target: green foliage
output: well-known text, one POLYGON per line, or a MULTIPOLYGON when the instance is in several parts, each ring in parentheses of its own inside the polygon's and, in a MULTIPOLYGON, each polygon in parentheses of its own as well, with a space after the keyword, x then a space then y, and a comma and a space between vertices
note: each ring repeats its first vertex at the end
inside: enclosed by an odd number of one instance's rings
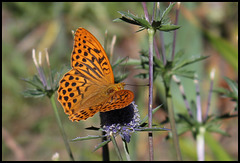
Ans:
POLYGON ((217 161, 215 160, 222 161, 233 161, 233 160, 230 155, 229 155, 227 150, 222 147, 218 140, 215 140, 217 139, 213 137, 210 133, 206 132, 205 135, 206 144, 209 146, 213 155, 214 156, 212 160, 217 161))
MULTIPOLYGON (((51 96, 58 88, 58 83, 61 77, 59 72, 55 71, 52 71, 52 76, 56 78, 54 78, 52 79, 53 83, 50 88, 45 87, 43 83, 39 77, 40 76, 34 75, 32 79, 21 79, 26 82, 35 88, 29 88, 21 93, 25 96, 23 97, 34 97, 36 98, 46 96, 51 97, 51 96)), ((50 81, 47 82, 50 83, 50 81)))
POLYGON ((136 31, 138 32, 141 31, 145 29, 153 28, 156 32, 156 30, 163 31, 172 31, 180 28, 180 26, 176 25, 172 25, 171 23, 167 21, 166 17, 172 8, 176 3, 170 3, 169 7, 164 11, 160 18, 160 20, 153 20, 151 24, 145 18, 136 16, 132 14, 129 12, 119 11, 119 13, 123 16, 120 18, 118 18, 114 20, 116 22, 123 21, 131 24, 140 26, 140 30, 136 31))
MULTIPOLYGON (((60 3, 50 2, 2 2, 3 21, 2 28, 2 89, 2 115, 3 130, 7 131, 20 148, 24 149, 28 155, 24 151, 22 159, 33 160, 50 160, 51 154, 57 150, 60 154, 60 160, 69 160, 61 140, 61 136, 48 102, 43 98, 36 100, 30 100, 21 96, 22 90, 27 88, 25 82, 29 84, 27 89, 23 94, 27 97, 42 97, 52 93, 42 85, 39 75, 29 75, 36 72, 30 55, 32 48, 42 47, 43 43, 42 39, 51 24, 58 22, 53 31, 59 31, 51 44, 47 44, 50 51, 51 66, 57 71, 62 67, 69 64, 73 38, 71 32, 80 26, 94 31, 98 35, 102 35, 106 29, 112 33, 117 34, 118 40, 117 45, 123 45, 122 43, 128 41, 131 35, 131 47, 135 48, 137 43, 140 47, 145 47, 146 43, 142 40, 143 32, 132 36, 131 30, 122 24, 111 22, 120 15, 117 11, 130 11, 122 14, 122 18, 133 23, 141 28, 141 22, 146 28, 149 24, 158 30, 166 31, 178 28, 168 22, 170 14, 174 19, 174 3, 161 3, 161 14, 155 15, 155 20, 147 24, 144 18, 136 16, 130 13, 142 13, 141 3, 107 2, 103 3, 83 2, 79 3, 67 2, 60 3), (25 83, 20 80, 23 76, 25 83), (37 137, 35 130, 39 130, 37 137), (137 42, 133 39, 137 36, 137 42), (31 150, 33 146, 37 150, 31 150), (34 138, 33 142, 28 141, 34 138)), ((218 61, 228 67, 234 67, 235 74, 230 74, 237 78, 238 61, 238 48, 233 44, 237 28, 237 2, 218 3, 219 13, 213 4, 209 11, 206 7, 206 3, 183 2, 180 11, 179 23, 182 29, 178 31, 177 36, 176 48, 177 54, 172 62, 168 61, 168 66, 177 64, 181 67, 188 59, 187 55, 193 55, 204 54, 211 55, 215 53, 218 61), (194 22, 198 23, 207 31, 197 29, 194 22), (205 13, 199 15, 199 9, 206 9, 205 13), (196 16, 197 20, 193 22, 190 16, 196 16), (191 52, 184 53, 181 49, 191 52), (218 37, 211 33, 218 33, 218 37), (207 21, 210 16, 212 21, 207 21), (214 16, 209 12, 214 12, 214 16)), ((208 117, 207 122, 212 121, 208 124, 197 124, 184 113, 182 117, 177 114, 178 130, 179 134, 192 130, 198 130, 193 125, 204 125, 201 127, 207 127, 210 132, 217 132, 223 135, 229 134, 218 130, 223 120, 239 116, 228 113, 216 117, 215 112, 220 113, 216 107, 208 117)), ((234 134, 231 139, 231 143, 221 145, 217 139, 207 132, 205 136, 207 151, 206 160, 237 160, 232 151, 228 151, 229 147, 234 150, 234 134)), ((177 74, 191 78, 195 69, 199 73, 203 86, 203 91, 207 88, 205 81, 208 69, 218 65, 210 60, 205 64, 190 64, 178 69, 177 74)), ((92 148, 94 141, 86 141, 79 143, 70 143, 77 160, 101 160, 100 152, 89 152, 92 148)), ((89 134, 82 130, 87 124, 97 123, 98 117, 83 122, 73 123, 69 121, 63 111, 59 110, 60 115, 67 132, 68 137, 81 134, 89 134)), ((238 109, 238 86, 228 82, 230 89, 216 88, 214 91, 236 102, 236 109, 238 109)), ((139 156, 137 148, 139 143, 143 143, 139 134, 134 134, 134 138, 129 142, 131 158, 136 160, 140 158, 147 159, 147 154, 139 156)), ((185 155, 183 160, 196 159, 194 145, 189 143, 189 137, 180 137, 180 142, 185 138, 184 144, 180 144, 185 155), (194 153, 192 158, 189 153, 194 153), (188 144, 189 148, 185 148, 188 144)), ((2 160, 21 160, 8 145, 6 140, 10 140, 11 137, 5 138, 3 132, 2 160)), ((127 63, 121 62, 121 66, 133 65, 140 69, 148 70, 148 57, 140 55, 141 59, 129 59, 127 63)), ((160 59, 154 57, 154 76, 158 79, 159 74, 165 67, 160 59)), ((137 87, 135 101, 139 104, 145 103, 146 94, 141 87, 137 87)), ((183 79, 183 85, 187 86, 187 98, 195 98, 193 89, 189 87, 189 80, 183 79)), ((173 102, 178 108, 177 112, 184 107, 182 100, 178 95, 178 91, 174 90, 177 101, 173 102)), ((164 36, 165 44, 172 43, 172 32, 166 32, 164 36)), ((64 74, 59 71, 55 77, 56 85, 51 88, 56 91, 59 79, 64 74)), ((114 73, 116 81, 121 81, 126 78, 127 73, 123 75, 114 73)), ((193 119, 196 119, 196 105, 193 100, 190 108, 193 113, 193 119)), ((155 102, 165 99, 158 88, 155 102)), ((121 51, 118 55, 124 54, 129 55, 127 46, 121 46, 121 51)), ((149 74, 145 72, 137 76, 147 79, 149 74)), ((166 158, 174 159, 171 153, 175 153, 170 149, 166 158)), ((140 105, 141 112, 145 114, 145 105, 140 105)), ((154 135, 154 139, 163 137, 158 132, 154 135)), ((221 71, 221 75, 228 75, 229 70, 221 71)), ((221 83, 221 77, 216 77, 215 83, 221 83)), ((237 127, 237 122, 230 126, 227 122, 229 128, 237 127)), ((113 151, 110 159, 116 159, 113 151)), ((155 155, 155 159, 162 159, 160 155, 155 155)), ((146 3, 149 7, 154 3, 146 3)), ((160 118, 155 114, 156 121, 160 118)), ((51 31, 48 37, 53 37, 51 31)), ((161 83, 155 81, 155 85, 161 83)), ((167 52, 173 50, 169 48, 167 52)), ((99 143, 99 148, 103 147, 99 143)))
MULTIPOLYGON (((203 56, 195 58, 191 58, 189 59, 187 58, 183 59, 184 57, 182 51, 179 51, 173 61, 167 61, 166 65, 163 65, 162 61, 155 56, 153 56, 153 75, 155 80, 159 75, 163 77, 164 81, 166 81, 166 83, 170 83, 170 82, 172 75, 175 75, 184 77, 192 79, 196 78, 195 77, 194 75, 195 71, 190 70, 185 67, 195 63, 203 60, 209 57, 207 56, 203 56)), ((146 70, 147 70, 146 73, 141 73, 135 76, 143 79, 148 78, 148 72, 149 67, 148 54, 147 54, 144 52, 142 52, 141 57, 141 67, 137 67, 146 70)))
POLYGON ((151 26, 149 22, 144 18, 140 18, 136 16, 133 15, 133 14, 122 11, 119 11, 119 12, 122 16, 122 18, 118 18, 113 21, 118 22, 121 20, 123 21, 131 24, 140 26, 142 29, 139 30, 139 31, 150 28, 151 26))
POLYGON ((225 80, 228 84, 231 89, 232 90, 225 89, 223 88, 219 88, 212 91, 219 93, 222 96, 227 98, 231 98, 233 102, 234 100, 236 103, 235 111, 236 110, 238 110, 238 83, 234 81, 227 77, 224 77, 225 80))
POLYGON ((107 140, 102 142, 97 145, 93 151, 93 152, 101 148, 110 142, 112 141, 109 139, 107 140))
POLYGON ((119 73, 119 71, 115 71, 118 66, 123 65, 124 65, 123 62, 127 62, 126 61, 128 57, 124 57, 126 58, 118 59, 112 66, 112 68, 115 73, 114 74, 114 79, 115 83, 118 83, 122 81, 127 78, 129 73, 125 72, 124 73, 122 72, 119 73))
POLYGON ((93 139, 103 138, 105 136, 93 135, 87 135, 89 136, 81 137, 77 137, 71 140, 72 141, 74 142, 75 141, 90 140, 93 139))

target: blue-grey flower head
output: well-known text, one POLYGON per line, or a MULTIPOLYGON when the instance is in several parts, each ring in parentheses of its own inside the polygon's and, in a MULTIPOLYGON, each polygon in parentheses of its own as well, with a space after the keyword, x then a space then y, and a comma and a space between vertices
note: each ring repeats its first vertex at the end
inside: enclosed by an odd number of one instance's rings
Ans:
POLYGON ((104 131, 105 131, 107 136, 109 136, 111 132, 115 136, 119 134, 124 140, 129 143, 130 141, 131 136, 130 134, 136 131, 134 130, 139 127, 140 123, 140 116, 137 107, 133 101, 131 104, 126 107, 122 109, 118 109, 106 112, 100 112, 101 126, 103 130, 104 131))

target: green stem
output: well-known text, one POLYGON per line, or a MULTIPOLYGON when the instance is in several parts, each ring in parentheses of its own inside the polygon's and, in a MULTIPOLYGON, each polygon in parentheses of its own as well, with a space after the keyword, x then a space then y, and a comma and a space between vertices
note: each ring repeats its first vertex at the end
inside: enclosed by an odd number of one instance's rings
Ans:
POLYGON ((110 134, 111 138, 112 141, 116 152, 120 161, 123 161, 123 159, 121 155, 121 153, 118 147, 117 143, 113 134, 110 134))
POLYGON ((165 83, 165 88, 167 100, 168 115, 169 117, 171 128, 173 138, 173 142, 176 152, 177 156, 177 160, 180 161, 182 161, 181 151, 180 150, 178 138, 177 131, 175 123, 174 112, 172 101, 170 93, 170 90, 167 84, 165 82, 164 85, 165 83))
POLYGON ((205 129, 204 127, 200 127, 199 130, 199 132, 196 137, 197 145, 197 149, 198 161, 203 161, 205 160, 204 155, 205 151, 204 153, 204 146, 205 142, 204 139, 205 129))
MULTIPOLYGON (((149 28, 148 30, 149 40, 149 98, 148 115, 148 127, 151 128, 152 128, 152 110, 153 92, 153 44, 154 36, 155 32, 153 28, 149 28)), ((152 131, 150 131, 148 132, 149 146, 149 155, 150 161, 153 161, 153 136, 152 131)))
POLYGON ((127 142, 123 140, 122 140, 125 153, 127 160, 127 161, 131 161, 131 159, 129 155, 127 144, 127 142))
POLYGON ((63 126, 59 115, 58 112, 55 101, 54 94, 50 97, 50 98, 52 106, 53 106, 54 111, 57 121, 62 137, 64 141, 65 146, 71 160, 72 161, 74 161, 74 158, 68 142, 63 126))

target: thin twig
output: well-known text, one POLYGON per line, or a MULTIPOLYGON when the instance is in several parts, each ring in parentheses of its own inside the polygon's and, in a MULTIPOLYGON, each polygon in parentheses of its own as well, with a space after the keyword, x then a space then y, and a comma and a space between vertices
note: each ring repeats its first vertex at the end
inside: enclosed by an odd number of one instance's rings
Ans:
MULTIPOLYGON (((154 30, 152 29, 148 29, 149 37, 149 97, 148 114, 149 119, 148 123, 148 127, 151 128, 152 128, 152 109, 153 87, 153 44, 154 30)), ((150 161, 153 161, 153 138, 152 131, 149 131, 148 135, 149 139, 149 147, 150 161)))
POLYGON ((173 140, 173 144, 175 148, 177 159, 178 161, 182 161, 182 159, 179 143, 177 132, 176 123, 175 124, 174 110, 172 101, 172 97, 170 92, 170 86, 169 88, 165 81, 164 80, 165 90, 165 92, 167 100, 165 101, 167 101, 166 106, 168 109, 168 115, 171 127, 172 134, 173 140))
POLYGON ((51 68, 49 60, 49 55, 46 47, 45 50, 45 55, 48 67, 49 74, 50 86, 47 85, 47 89, 49 90, 49 89, 53 88, 53 79, 52 81, 53 78, 51 70, 51 68))
POLYGON ((194 82, 196 86, 196 92, 197 96, 196 94, 196 100, 197 114, 197 120, 200 124, 202 121, 202 112, 201 103, 200 92, 198 80, 195 79, 194 82))
POLYGON ((186 94, 185 94, 183 85, 181 83, 180 79, 178 79, 174 74, 172 77, 175 82, 176 82, 179 87, 179 89, 182 95, 186 108, 191 118, 192 116, 193 118, 192 110, 191 112, 190 106, 186 98, 186 94))
POLYGON ((114 35, 112 39, 111 45, 110 48, 110 59, 111 57, 110 63, 112 63, 113 54, 114 48, 116 41, 116 35, 114 35))
POLYGON ((146 2, 142 2, 142 4, 144 11, 146 20, 150 23, 149 16, 146 4, 146 2))
MULTIPOLYGON (((172 58, 171 59, 173 60, 175 55, 175 51, 176 39, 177 30, 174 31, 173 41, 172 54, 172 58)), ((176 14, 175 25, 179 24, 178 23, 179 11, 180 6, 180 2, 178 2, 177 5, 176 14)))
MULTIPOLYGON (((149 30, 148 28, 149 42, 149 97, 148 114, 148 127, 151 128, 152 128, 152 105, 153 87, 153 41, 155 30, 150 28, 149 30)), ((148 133, 149 151, 149 160, 152 161, 153 161, 153 140, 152 131, 149 131, 148 133)), ((142 2, 142 4, 144 11, 146 20, 150 23, 149 18, 147 7, 145 2, 142 2)))
POLYGON ((210 88, 208 98, 207 106, 206 113, 204 117, 204 121, 208 120, 207 119, 210 106, 212 93, 213 87, 213 82, 215 74, 215 70, 214 68, 211 72, 210 77, 211 79, 210 84, 210 88))
POLYGON ((160 13, 160 2, 157 2, 157 7, 156 16, 156 20, 159 21, 161 16, 160 13))
POLYGON ((120 161, 123 161, 123 159, 119 148, 116 141, 113 133, 111 131, 110 135, 112 142, 114 146, 116 152, 120 161))
POLYGON ((160 55, 159 52, 156 40, 156 38, 155 36, 153 42, 156 55, 158 58, 159 59, 160 59, 160 55))
POLYGON ((45 76, 44 77, 41 61, 41 57, 42 53, 40 51, 39 54, 39 60, 37 63, 35 49, 32 50, 32 55, 34 63, 36 67, 41 81, 44 87, 47 88, 47 82, 45 76))
POLYGON ((162 31, 158 32, 160 33, 161 47, 162 55, 163 63, 165 66, 167 62, 166 57, 166 53, 164 39, 163 32, 162 31))
POLYGON ((74 161, 74 159, 69 143, 65 132, 64 129, 62 122, 59 115, 57 107, 55 102, 55 98, 54 93, 50 98, 52 106, 54 110, 54 111, 57 121, 60 131, 61 134, 65 145, 66 149, 71 160, 72 161, 74 161))
POLYGON ((156 6, 155 2, 156 3, 155 1, 153 4, 153 10, 152 14, 151 25, 155 17, 156 6))
MULTIPOLYGON (((164 81, 165 88, 167 100, 167 105, 169 118, 172 132, 173 139, 173 143, 176 151, 177 159, 178 161, 182 161, 181 151, 180 149, 178 136, 177 131, 175 120, 174 113, 173 103, 169 84, 166 83, 166 81, 164 81)), ((166 58, 163 58, 163 62, 165 66, 167 63, 166 58)), ((173 45, 173 54, 175 53, 175 42, 173 45)), ((164 34, 160 33, 161 41, 163 41, 163 35, 164 34)), ((165 57, 164 52, 165 54, 165 50, 164 45, 161 46, 163 47, 162 49, 164 50, 163 57, 165 57)), ((176 40, 176 33, 174 37, 174 43, 176 40)), ((172 54, 172 59, 174 58, 174 54, 173 56, 172 54)), ((177 21, 177 18, 176 19, 177 21)))

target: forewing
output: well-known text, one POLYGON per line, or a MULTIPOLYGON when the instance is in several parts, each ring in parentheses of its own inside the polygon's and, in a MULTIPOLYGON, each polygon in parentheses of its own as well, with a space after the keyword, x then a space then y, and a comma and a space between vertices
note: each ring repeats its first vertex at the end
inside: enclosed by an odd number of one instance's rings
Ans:
MULTIPOLYGON (((102 87, 99 87, 101 86, 95 84, 91 79, 87 77, 76 69, 72 69, 63 76, 59 83, 58 96, 58 100, 62 105, 66 114, 72 114, 72 112, 76 112, 80 110, 81 109, 89 107, 93 105, 94 104, 91 99, 95 96, 100 96, 101 91, 102 87)), ((99 103, 103 102, 106 100, 104 99, 96 98, 99 100, 95 100, 99 103)))
POLYGON ((72 67, 90 78, 91 78, 97 82, 104 83, 114 83, 114 78, 111 66, 107 56, 103 48, 96 38, 89 32, 86 29, 79 27, 75 33, 74 42, 74 44, 71 58, 72 62, 72 67))

